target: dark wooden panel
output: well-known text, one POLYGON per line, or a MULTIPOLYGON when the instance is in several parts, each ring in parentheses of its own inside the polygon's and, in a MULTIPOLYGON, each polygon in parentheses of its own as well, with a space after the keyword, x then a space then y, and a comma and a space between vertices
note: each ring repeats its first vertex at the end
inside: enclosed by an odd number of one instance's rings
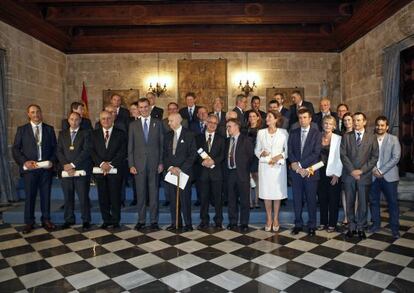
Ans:
POLYGON ((318 2, 313 3, 305 2, 266 2, 260 3, 218 2, 211 1, 192 3, 188 1, 181 1, 176 3, 162 4, 130 5, 72 6, 48 6, 46 20, 57 25, 79 25, 83 26, 92 25, 155 25, 208 24, 273 24, 306 23, 325 23, 334 22, 339 18, 348 16, 340 6, 340 1, 318 2))

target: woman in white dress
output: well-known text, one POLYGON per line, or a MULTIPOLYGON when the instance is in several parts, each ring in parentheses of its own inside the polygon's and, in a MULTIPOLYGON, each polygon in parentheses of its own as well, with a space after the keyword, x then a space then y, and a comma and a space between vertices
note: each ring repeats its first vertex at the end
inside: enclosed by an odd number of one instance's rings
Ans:
POLYGON ((263 199, 265 203, 266 213, 266 220, 265 231, 271 231, 273 226, 273 231, 276 232, 279 230, 279 218, 280 200, 287 198, 287 174, 286 161, 288 152, 287 148, 288 134, 286 130, 277 127, 282 119, 281 114, 277 111, 270 110, 267 114, 266 119, 267 128, 258 131, 255 150, 255 154, 259 159, 258 178, 259 176, 259 198, 263 199), (275 211, 272 218, 272 206, 275 211))

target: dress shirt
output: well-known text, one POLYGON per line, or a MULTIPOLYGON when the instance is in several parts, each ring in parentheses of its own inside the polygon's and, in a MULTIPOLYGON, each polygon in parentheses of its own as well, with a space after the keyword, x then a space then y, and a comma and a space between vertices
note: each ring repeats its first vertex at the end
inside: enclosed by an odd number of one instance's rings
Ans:
POLYGON ((231 167, 230 164, 230 160, 228 160, 228 169, 235 169, 237 168, 236 161, 236 152, 237 142, 240 135, 240 133, 236 136, 230 136, 230 140, 229 151, 228 156, 230 156, 231 146, 232 142, 231 141, 233 137, 235 138, 234 143, 234 167, 231 167))
POLYGON ((42 122, 41 122, 38 124, 37 125, 31 121, 30 121, 32 128, 34 136, 35 138, 36 128, 38 125, 39 135, 38 137, 40 145, 37 145, 38 151, 38 161, 41 161, 42 159, 42 152, 41 148, 42 140, 42 122))

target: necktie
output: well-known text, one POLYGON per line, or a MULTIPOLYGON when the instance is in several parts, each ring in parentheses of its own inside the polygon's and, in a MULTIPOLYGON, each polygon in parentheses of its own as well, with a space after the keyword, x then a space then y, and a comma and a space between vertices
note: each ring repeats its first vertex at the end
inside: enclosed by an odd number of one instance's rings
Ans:
POLYGON ((301 154, 303 153, 303 149, 305 144, 307 131, 306 129, 302 129, 301 138, 301 154))
POLYGON ((105 140, 105 147, 107 148, 108 147, 109 135, 109 130, 106 130, 105 133, 105 138, 104 136, 105 140))
POLYGON ((193 119, 193 113, 192 108, 189 108, 189 117, 190 123, 193 119))
POLYGON ((234 157, 235 149, 235 137, 232 137, 231 139, 231 143, 229 155, 229 163, 231 168, 234 168, 235 166, 235 161, 234 157))
POLYGON ((148 134, 149 132, 147 118, 145 118, 144 123, 144 135, 145 141, 147 144, 148 140, 148 134))
POLYGON ((177 146, 178 140, 177 132, 175 130, 174 133, 173 142, 172 151, 173 155, 175 155, 177 146))
POLYGON ((219 122, 221 120, 220 113, 221 112, 216 112, 216 117, 217 115, 219 122))
POLYGON ((205 132, 204 123, 202 122, 200 122, 200 127, 201 133, 204 133, 205 132))
POLYGON ((35 139, 37 147, 38 156, 38 160, 41 160, 41 147, 40 134, 39 125, 37 125, 35 130, 35 139))
POLYGON ((212 151, 211 150, 212 138, 212 134, 209 134, 207 142, 208 146, 208 152, 212 151))
POLYGON ((71 145, 73 145, 76 134, 76 131, 72 131, 71 134, 71 145))
POLYGON ((361 139, 362 141, 361 137, 361 133, 359 132, 357 132, 357 139, 356 140, 357 146, 360 146, 361 144, 361 139))

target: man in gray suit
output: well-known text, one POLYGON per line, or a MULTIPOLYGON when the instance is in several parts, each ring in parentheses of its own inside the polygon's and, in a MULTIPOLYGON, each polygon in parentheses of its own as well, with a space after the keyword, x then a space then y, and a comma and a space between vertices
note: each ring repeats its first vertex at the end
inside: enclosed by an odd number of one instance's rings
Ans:
POLYGON ((159 199, 158 192, 158 182, 159 178, 158 174, 163 171, 162 156, 163 140, 162 121, 150 117, 150 104, 148 98, 141 98, 138 102, 138 106, 141 116, 139 119, 132 122, 129 127, 128 152, 128 162, 130 169, 130 173, 134 175, 134 180, 136 185, 137 195, 138 221, 135 227, 138 231, 145 227, 146 213, 146 195, 148 190, 149 199, 150 217, 150 229, 159 229, 158 222, 158 203, 159 199))
POLYGON ((379 146, 379 159, 372 171, 373 179, 372 187, 370 193, 370 201, 372 224, 369 231, 373 233, 379 231, 381 222, 380 217, 380 206, 381 192, 383 193, 388 203, 389 215, 389 220, 392 233, 394 239, 399 239, 399 218, 398 193, 397 189, 399 180, 399 174, 397 165, 401 156, 401 147, 398 138, 395 136, 387 133, 389 126, 388 119, 384 116, 380 116, 376 118, 375 125, 375 130, 377 139, 379 146))
POLYGON ((347 207, 347 214, 349 222, 349 228, 346 236, 352 238, 357 229, 359 239, 365 239, 366 237, 364 230, 367 223, 367 198, 369 195, 372 179, 372 170, 377 163, 379 154, 379 149, 377 140, 374 134, 367 132, 365 128, 367 122, 365 114, 361 112, 357 112, 353 115, 354 131, 345 134, 342 139, 340 152, 343 165, 343 179, 346 197, 347 207), (358 200, 358 206, 355 213, 355 201, 358 200))

